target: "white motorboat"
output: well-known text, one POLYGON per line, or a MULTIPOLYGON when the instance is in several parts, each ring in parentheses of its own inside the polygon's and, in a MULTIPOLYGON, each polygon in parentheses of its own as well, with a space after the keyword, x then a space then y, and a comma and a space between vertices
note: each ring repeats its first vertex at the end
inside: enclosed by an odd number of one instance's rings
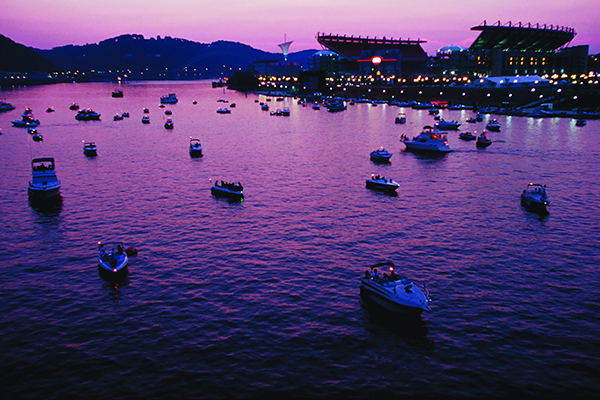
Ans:
POLYGON ((112 92, 111 96, 114 98, 120 98, 124 97, 124 94, 122 90, 116 90, 112 92))
POLYGON ((390 178, 380 177, 382 176, 372 174, 370 179, 366 179, 366 187, 377 191, 390 192, 394 192, 401 186, 397 182, 390 178))
POLYGON ((128 256, 124 246, 123 242, 114 241, 116 242, 98 242, 98 263, 101 270, 115 274, 126 271, 128 263, 128 256))
POLYGON ((443 119, 440 119, 435 125, 436 128, 440 130, 457 130, 461 124, 455 121, 447 121, 443 119))
POLYGON ((171 93, 169 94, 161 97, 160 100, 161 104, 174 104, 178 102, 178 100, 175 93, 171 93))
POLYGON ((549 201, 546 190, 546 186, 541 184, 535 183, 529 183, 526 188, 521 195, 521 205, 533 211, 544 213, 548 213, 547 206, 549 205, 549 201))
POLYGON ((32 179, 29 183, 28 192, 29 197, 35 199, 48 199, 59 195, 60 193, 61 182, 57 178, 55 170, 55 163, 54 158, 48 157, 43 158, 36 158, 31 161, 32 169, 32 179))
POLYGON ((370 155, 371 160, 375 162, 381 162, 379 163, 389 162, 392 155, 391 153, 382 147, 380 149, 372 151, 370 155))
POLYGON ((93 142, 84 142, 83 147, 83 153, 88 156, 96 156, 97 154, 97 147, 95 143, 93 142))
POLYGON ((231 183, 225 182, 221 180, 219 183, 218 179, 211 188, 211 193, 217 197, 224 197, 228 198, 232 200, 241 200, 244 196, 244 191, 243 187, 241 183, 231 183))
POLYGON ((365 276, 361 278, 360 291, 361 295, 373 301, 387 310, 398 314, 420 315, 425 311, 430 312, 432 308, 427 304, 431 301, 428 290, 424 284, 422 290, 416 283, 405 276, 396 274, 394 262, 383 262, 372 265, 369 270, 365 271, 365 276))
POLYGON ((28 128, 32 127, 36 127, 40 124, 39 120, 34 118, 33 115, 31 108, 27 107, 22 115, 22 119, 21 120, 17 120, 11 121, 14 127, 24 127, 28 128))
POLYGON ((429 126, 425 126, 423 132, 411 139, 404 135, 403 134, 401 140, 405 145, 407 150, 418 151, 423 151, 441 153, 451 152, 453 150, 449 147, 446 133, 436 130, 429 126))
POLYGON ((462 132, 459 134, 459 138, 466 141, 475 140, 477 139, 477 136, 470 132, 462 132))
POLYGON ((487 123, 486 128, 487 130, 496 132, 500 131, 501 127, 500 123, 494 118, 487 123))
POLYGON ((476 146, 478 148, 483 148, 487 147, 492 144, 492 140, 488 138, 487 134, 486 132, 482 132, 480 136, 477 137, 476 146))
POLYGON ((190 144, 189 151, 191 156, 194 157, 201 157, 202 155, 202 147, 199 139, 195 139, 190 137, 190 144))
POLYGON ((75 115, 75 119, 83 121, 98 120, 100 120, 100 114, 95 112, 91 109, 87 109, 79 110, 76 116, 75 115))

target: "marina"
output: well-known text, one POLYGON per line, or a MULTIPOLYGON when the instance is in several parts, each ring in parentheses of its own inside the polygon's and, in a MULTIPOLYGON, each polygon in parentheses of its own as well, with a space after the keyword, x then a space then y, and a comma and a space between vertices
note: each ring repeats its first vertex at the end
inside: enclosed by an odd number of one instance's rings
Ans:
MULTIPOLYGON (((443 137, 452 152, 410 152, 399 139, 417 137, 433 119, 427 109, 357 102, 342 112, 313 111, 293 98, 241 93, 213 87, 210 81, 63 84, 9 88, 0 95, 16 109, 0 113, 0 160, 3 194, 0 198, 0 249, 3 316, 0 344, 6 370, 1 382, 16 396, 57 398, 65 395, 118 398, 129 392, 138 396, 204 398, 260 397, 287 392, 307 397, 478 397, 523 395, 527 397, 594 396, 599 388, 595 372, 600 364, 597 314, 600 210, 596 166, 600 152, 600 120, 588 119, 586 126, 577 126, 575 118, 540 118, 482 113, 482 121, 467 124, 477 137, 495 117, 502 127, 485 151, 458 137, 465 125, 443 137), (411 282, 426 282, 431 300, 420 316, 402 317, 361 296, 361 282, 370 266, 390 261, 411 282), (61 184, 57 202, 42 204, 28 200, 28 183, 32 177, 32 159, 53 158, 61 184), (127 275, 112 279, 98 269, 103 256, 97 244, 106 240, 137 247, 139 254, 127 258, 127 275), (543 215, 521 205, 523 191, 530 182, 545 184, 551 197, 551 211, 543 215), (44 142, 34 143, 25 129, 11 126, 29 106, 43 127, 44 142), (78 122, 69 107, 74 101, 107 117, 128 109, 132 118, 78 122), (243 184, 243 201, 225 201, 211 192, 214 179, 243 184), (394 196, 365 188, 367 177, 391 177, 399 186, 394 196), (273 118, 258 105, 269 101, 291 110, 288 118, 273 118), (392 163, 374 163, 368 155, 383 144, 392 156, 392 163), (215 99, 237 103, 234 112, 226 116, 215 113, 215 99), (178 103, 169 103, 170 117, 160 109, 160 97, 177 92, 178 103), (94 158, 82 155, 82 144, 93 142, 100 149, 94 158), (191 157, 191 138, 202 139, 202 157, 191 157), (145 107, 152 116, 153 124, 141 124, 145 107), (178 127, 168 131, 163 127, 169 117, 178 127), (127 95, 115 100, 110 93, 122 89, 127 95), (399 112, 406 114, 406 123, 395 124, 399 112), (51 103, 56 112, 42 113, 51 103)), ((477 112, 469 109, 442 110, 447 121, 465 121, 477 112)), ((392 288, 406 290, 410 283, 397 281, 392 288)))

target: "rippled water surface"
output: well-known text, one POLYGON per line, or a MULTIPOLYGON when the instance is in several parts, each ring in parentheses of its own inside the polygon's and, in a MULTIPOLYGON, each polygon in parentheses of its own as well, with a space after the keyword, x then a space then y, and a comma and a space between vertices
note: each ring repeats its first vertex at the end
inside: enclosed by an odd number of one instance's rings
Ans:
MULTIPOLYGON (((303 397, 366 397, 388 395, 479 397, 595 395, 600 388, 599 219, 600 120, 577 128, 571 119, 540 119, 498 116, 503 131, 489 134, 494 143, 481 151, 451 132, 448 139, 454 152, 438 158, 405 152, 399 135, 413 136, 433 120, 426 110, 403 110, 385 105, 358 104, 335 114, 298 105, 292 98, 270 102, 271 108, 290 107, 291 117, 272 117, 255 103, 267 98, 212 88, 208 82, 161 82, 123 84, 124 98, 110 98, 117 85, 108 83, 64 84, 3 90, 0 95, 18 108, 0 115, 0 184, 1 335, 2 371, 0 382, 6 395, 55 399, 76 395, 88 398, 254 397, 279 393, 303 397), (401 272, 429 285, 433 311, 416 320, 393 317, 359 298, 359 279, 371 263, 393 260, 401 272), (62 204, 43 209, 27 201, 31 157, 54 156, 62 190, 62 204), (97 273, 96 242, 116 239, 138 248, 140 255, 131 259, 128 276, 120 282, 109 282, 97 273), (529 181, 546 183, 551 203, 549 216, 534 215, 520 206, 520 193, 529 181), (210 178, 244 183, 246 200, 235 204, 210 196, 210 178), (24 129, 10 126, 28 105, 41 121, 42 143, 34 142, 24 129), (396 197, 365 189, 365 179, 375 172, 402 183, 396 197), (73 101, 102 113, 102 121, 78 122, 68 107, 73 101), (159 96, 176 92, 180 103, 165 107, 173 111, 174 130, 166 131, 159 96), (372 164, 368 153, 382 146, 394 153, 389 165, 372 164), (189 136, 201 139, 205 157, 192 159, 188 152, 189 136), (217 115, 218 98, 237 103, 231 114, 217 115), (98 157, 88 158, 81 152, 83 140, 98 144, 98 157), (407 113, 407 125, 393 124, 399 110, 407 113), (151 124, 141 124, 142 108, 149 107, 151 124), (113 122, 113 114, 129 111, 131 118, 113 122)), ((472 111, 443 111, 444 119, 464 121, 461 130, 482 130, 485 123, 465 124, 472 111)))

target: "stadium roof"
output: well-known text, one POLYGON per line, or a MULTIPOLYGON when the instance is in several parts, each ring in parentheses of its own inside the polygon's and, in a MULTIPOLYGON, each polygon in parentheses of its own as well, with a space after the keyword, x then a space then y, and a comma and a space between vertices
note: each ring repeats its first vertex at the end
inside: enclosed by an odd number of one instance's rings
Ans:
POLYGON ((469 50, 490 50, 496 48, 500 48, 505 50, 553 51, 564 46, 572 40, 576 34, 573 28, 561 26, 550 25, 511 23, 501 25, 499 21, 493 25, 487 25, 485 20, 481 25, 470 28, 475 31, 482 31, 470 47, 469 50))
POLYGON ((397 50, 401 52, 403 59, 415 59, 413 60, 427 59, 428 57, 420 44, 426 42, 422 40, 414 40, 376 38, 333 35, 329 35, 318 33, 317 40, 320 44, 341 55, 348 58, 358 58, 366 51, 376 51, 397 50))

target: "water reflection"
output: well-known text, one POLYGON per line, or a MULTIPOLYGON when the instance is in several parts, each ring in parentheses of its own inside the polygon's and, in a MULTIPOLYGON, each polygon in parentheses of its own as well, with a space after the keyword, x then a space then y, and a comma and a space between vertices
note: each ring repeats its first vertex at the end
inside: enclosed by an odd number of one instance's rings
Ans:
POLYGON ((49 199, 38 199, 30 197, 29 199, 29 203, 33 210, 41 217, 57 217, 61 213, 63 205, 63 199, 60 194, 49 199))

